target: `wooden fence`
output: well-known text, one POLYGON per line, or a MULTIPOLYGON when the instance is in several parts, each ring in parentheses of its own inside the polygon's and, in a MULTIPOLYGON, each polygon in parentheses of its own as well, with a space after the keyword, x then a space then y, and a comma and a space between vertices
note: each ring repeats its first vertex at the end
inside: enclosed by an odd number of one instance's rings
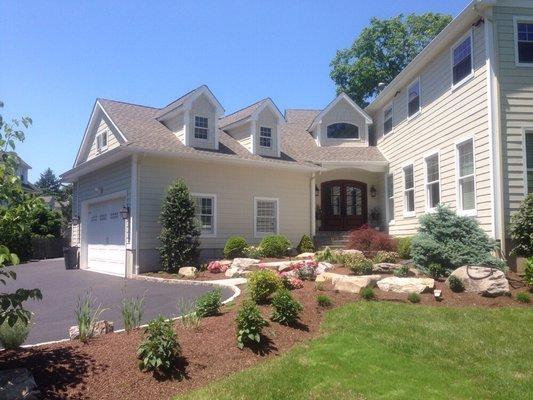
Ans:
POLYGON ((32 258, 37 259, 45 259, 63 257, 63 247, 68 246, 68 240, 64 238, 52 238, 45 237, 43 238, 32 238, 32 258))

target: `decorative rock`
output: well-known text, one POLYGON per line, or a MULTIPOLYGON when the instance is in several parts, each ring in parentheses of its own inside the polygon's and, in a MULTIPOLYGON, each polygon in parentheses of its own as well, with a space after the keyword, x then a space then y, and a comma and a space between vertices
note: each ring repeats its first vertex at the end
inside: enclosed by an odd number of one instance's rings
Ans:
POLYGON ((17 368, 8 370, 0 371, 0 399, 27 400, 36 400, 40 398, 40 392, 37 388, 36 383, 30 371, 25 368, 17 368))
POLYGON ((333 268, 333 264, 326 262, 319 262, 317 267, 316 268, 316 275, 320 275, 332 269, 333 268))
POLYGON ((239 277, 240 268, 232 268, 232 267, 228 269, 224 273, 226 277, 230 278, 234 278, 239 277))
POLYGON ((433 289, 435 285, 434 279, 430 278, 414 278, 392 277, 387 277, 377 282, 377 286, 378 286, 380 290, 389 292, 406 293, 410 293, 415 292, 419 294, 429 290, 433 289))
POLYGON ((392 272, 396 270, 401 268, 402 266, 401 264, 389 263, 377 263, 373 265, 372 272, 384 273, 385 272, 392 272))
POLYGON ((315 282, 331 282, 334 278, 339 277, 346 276, 335 273, 329 272, 325 272, 320 274, 316 277, 315 282))
POLYGON ((277 268, 279 272, 289 271, 295 268, 291 262, 282 262, 277 268))
POLYGON ((352 293, 358 294, 362 288, 375 286, 375 281, 369 276, 346 276, 336 277, 332 280, 335 290, 352 293))
POLYGON ((341 250, 337 250, 342 254, 351 254, 356 255, 354 254, 360 255, 364 255, 364 253, 362 251, 354 249, 339 249, 341 250))
POLYGON ((441 301, 443 299, 442 295, 442 291, 440 290, 434 290, 434 297, 436 301, 441 301))
MULTIPOLYGON (((92 337, 93 336, 99 336, 104 334, 113 333, 114 331, 114 323, 111 321, 102 320, 95 323, 92 337)), ((78 326, 71 326, 69 329, 69 336, 70 340, 74 340, 79 339, 79 330, 78 326)))
POLYGON ((79 331, 78 326, 71 326, 69 329, 69 336, 70 340, 75 340, 79 338, 79 331))
POLYGON ((178 274, 184 276, 184 277, 193 278, 196 276, 197 270, 195 267, 182 267, 178 269, 178 274))
POLYGON ((463 266, 452 272, 451 276, 455 276, 463 282, 466 292, 475 292, 487 297, 494 297, 503 295, 507 295, 510 293, 508 280, 505 278, 505 274, 501 271, 493 268, 481 266, 463 266))
POLYGON ((296 256, 296 259, 314 259, 315 255, 315 253, 311 252, 305 252, 296 256))
POLYGON ((231 264, 231 268, 238 268, 242 270, 250 269, 249 268, 250 266, 259 264, 260 260, 256 259, 246 258, 235 258, 231 264))

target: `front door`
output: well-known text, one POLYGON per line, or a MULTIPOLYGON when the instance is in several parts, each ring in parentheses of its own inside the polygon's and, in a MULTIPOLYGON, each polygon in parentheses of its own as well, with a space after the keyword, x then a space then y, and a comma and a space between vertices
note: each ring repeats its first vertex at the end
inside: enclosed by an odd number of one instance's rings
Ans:
POLYGON ((367 223, 367 185, 361 182, 345 180, 337 180, 322 183, 322 229, 332 231, 340 231, 356 229, 367 223))

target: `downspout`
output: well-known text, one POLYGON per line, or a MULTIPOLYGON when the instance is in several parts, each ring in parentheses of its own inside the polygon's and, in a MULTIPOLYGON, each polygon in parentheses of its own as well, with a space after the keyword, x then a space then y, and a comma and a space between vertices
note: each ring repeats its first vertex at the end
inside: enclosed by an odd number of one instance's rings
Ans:
POLYGON ((502 254, 506 255, 506 250, 503 206, 504 202, 503 189, 503 164, 501 147, 502 147, 500 125, 499 87, 496 66, 496 60, 494 38, 494 25, 492 15, 492 8, 489 12, 481 7, 490 7, 494 5, 494 1, 480 1, 474 4, 474 9, 484 20, 485 49, 486 57, 487 95, 488 119, 488 125, 490 141, 489 146, 490 154, 490 158, 492 198, 491 204, 492 210, 492 234, 493 238, 499 241, 502 254))
POLYGON ((315 173, 312 173, 312 176, 310 182, 310 208, 311 220, 310 229, 311 237, 317 236, 316 235, 316 214, 315 210, 316 210, 315 188, 316 184, 315 173))

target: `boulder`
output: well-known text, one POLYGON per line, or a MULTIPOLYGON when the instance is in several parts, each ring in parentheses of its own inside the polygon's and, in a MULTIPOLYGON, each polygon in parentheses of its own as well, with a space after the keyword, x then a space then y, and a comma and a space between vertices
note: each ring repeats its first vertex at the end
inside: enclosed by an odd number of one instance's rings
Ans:
POLYGON ((283 272, 292 270, 294 267, 293 263, 289 262, 281 262, 277 268, 279 272, 283 272))
POLYGON ((362 251, 354 249, 341 249, 337 251, 341 253, 341 254, 345 254, 360 255, 364 255, 364 253, 362 251))
POLYGON ((235 278, 241 276, 238 274, 242 271, 238 268, 229 267, 224 273, 226 277, 231 278, 235 278))
POLYGON ((380 277, 378 276, 366 275, 368 276, 352 276, 340 275, 342 276, 333 277, 332 281, 335 290, 358 294, 362 288, 375 286, 376 282, 380 277))
POLYGON ((326 262, 319 262, 317 267, 316 268, 316 275, 319 275, 324 273, 332 269, 333 268, 333 264, 326 262))
POLYGON ((184 277, 193 278, 195 277, 197 273, 197 269, 194 267, 182 267, 178 269, 178 274, 184 276, 184 277))
POLYGON ((344 275, 339 274, 330 272, 325 272, 320 274, 316 277, 315 282, 331 282, 334 278, 338 277, 342 277, 346 275, 344 275))
POLYGON ((509 284, 503 272, 497 269, 481 266, 463 266, 452 272, 451 276, 455 276, 463 282, 466 292, 475 292, 487 297, 493 297, 510 294, 509 284))
POLYGON ((442 295, 442 291, 440 290, 434 290, 434 297, 436 301, 441 301, 443 299, 442 295))
POLYGON ((255 265, 256 267, 260 262, 261 261, 257 259, 245 258, 235 258, 231 264, 231 268, 238 268, 242 270, 246 270, 255 265))
MULTIPOLYGON (((114 332, 114 323, 111 321, 102 320, 95 323, 93 331, 93 337, 114 332)), ((69 336, 70 340, 74 340, 79 339, 79 330, 78 326, 71 326, 69 329, 69 336)))
POLYGON ((298 254, 296 257, 296 259, 302 260, 309 259, 314 259, 315 255, 315 253, 311 252, 303 252, 305 253, 298 254))
POLYGON ((389 292, 406 293, 422 293, 431 290, 435 287, 435 283, 434 279, 430 278, 421 278, 399 277, 387 277, 377 282, 377 285, 380 290, 389 292))
POLYGON ((389 272, 393 272, 396 270, 401 268, 402 266, 401 264, 391 263, 377 263, 373 265, 372 272, 385 273, 389 272))
POLYGON ((36 400, 40 398, 40 394, 35 381, 30 371, 25 368, 18 368, 14 369, 0 371, 0 399, 25 400, 36 400))

